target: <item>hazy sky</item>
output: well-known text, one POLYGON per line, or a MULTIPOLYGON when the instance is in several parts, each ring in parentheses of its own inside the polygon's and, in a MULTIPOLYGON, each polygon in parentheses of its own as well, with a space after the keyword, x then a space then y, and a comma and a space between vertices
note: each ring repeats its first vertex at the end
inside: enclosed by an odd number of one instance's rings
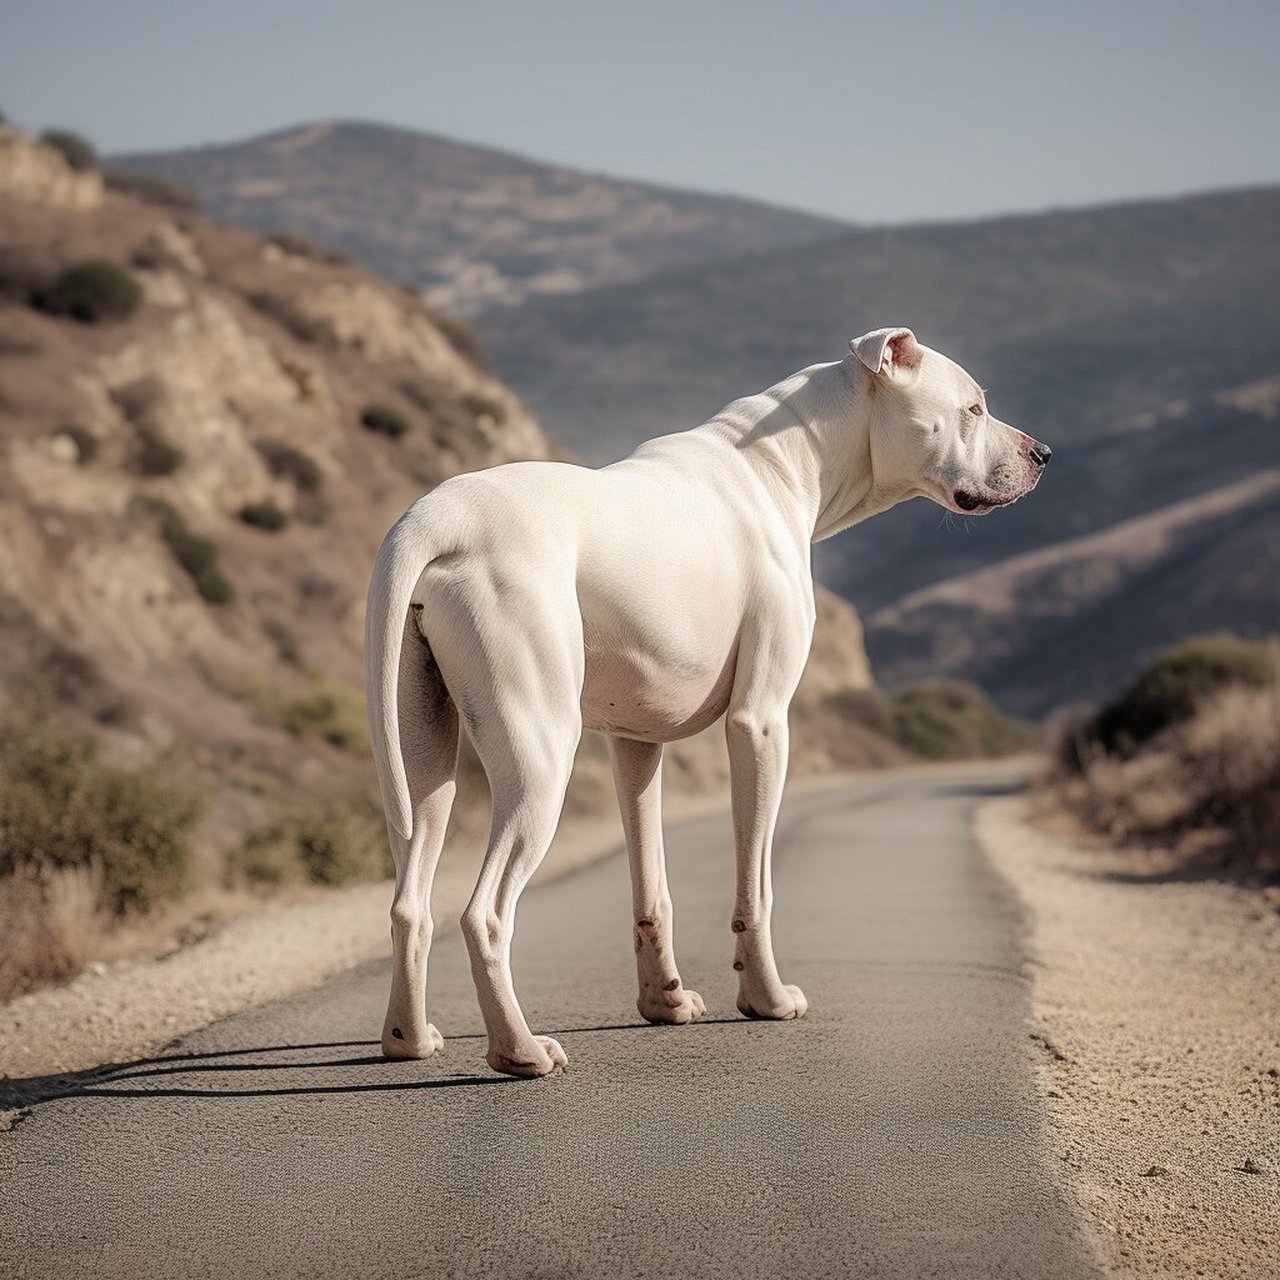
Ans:
POLYGON ((1275 87, 1280 8, 1276 3, 1067 2, 873 3, 643 0, 639 3, 520 0, 447 4, 421 0, 0 0, 0 112, 26 128, 63 125, 85 133, 105 151, 163 148, 228 140, 313 118, 360 118, 404 125, 593 170, 745 195, 855 219, 880 221, 972 215, 1280 179, 1280 108, 1275 87))

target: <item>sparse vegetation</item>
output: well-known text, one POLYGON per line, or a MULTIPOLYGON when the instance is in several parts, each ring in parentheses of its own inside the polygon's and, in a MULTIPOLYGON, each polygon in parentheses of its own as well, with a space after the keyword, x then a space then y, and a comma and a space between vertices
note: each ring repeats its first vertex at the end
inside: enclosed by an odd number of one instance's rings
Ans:
POLYGON ((256 447, 266 462, 272 475, 292 481, 300 492, 315 493, 322 487, 324 474, 318 463, 307 453, 289 444, 278 441, 258 441, 256 447))
POLYGON ((193 211, 199 209, 199 199, 190 188, 179 182, 156 175, 150 175, 108 168, 103 174, 104 181, 109 189, 159 207, 182 211, 193 211))
POLYGON ((869 690, 837 695, 834 702, 841 715, 894 742, 911 754, 931 760, 967 759, 1004 756, 1029 748, 1034 740, 1031 727, 1006 715, 978 688, 963 682, 947 680, 913 684, 894 691, 869 690))
POLYGON ((165 438, 160 432, 148 427, 140 427, 138 431, 139 450, 137 456, 137 469, 142 476, 159 477, 171 475, 179 469, 185 458, 183 451, 165 438))
POLYGON ((242 522, 252 527, 268 532, 279 532, 286 528, 289 522, 288 514, 270 499, 264 501, 247 504, 240 509, 239 516, 242 522))
POLYGON ((360 416, 360 423, 368 431, 385 436, 391 439, 400 439, 408 433, 410 425, 405 415, 395 408, 385 404, 375 403, 365 407, 360 416))
POLYGON ((72 169, 83 172, 92 171, 97 167, 98 161, 96 151, 92 144, 80 135, 66 130, 48 130, 41 135, 41 141, 60 152, 72 169))
POLYGON ((166 501, 150 499, 143 504, 145 509, 158 519, 162 536, 178 564, 188 573, 202 598, 210 604, 228 604, 234 599, 234 587, 220 570, 218 549, 213 542, 192 531, 179 511, 166 501))
POLYGON ((141 286, 128 271, 114 263, 103 260, 88 260, 65 268, 46 285, 37 287, 30 297, 31 306, 52 315, 64 316, 85 324, 94 324, 127 318, 136 311, 143 298, 141 286))
POLYGON ((1145 744, 1171 726, 1193 717, 1205 697, 1232 685, 1262 689, 1274 680, 1277 658, 1273 645, 1247 641, 1226 632, 1193 639, 1162 654, 1120 697, 1103 708, 1064 742, 1069 764, 1073 755, 1075 764, 1100 752, 1125 758, 1133 756, 1145 744))
POLYGON ((369 749, 363 699, 358 691, 334 681, 322 673, 313 673, 310 688, 300 694, 282 697, 271 691, 264 691, 258 700, 266 715, 287 732, 298 737, 308 736, 320 738, 336 747, 356 753, 364 753, 369 749))
POLYGON ((247 295, 248 302, 261 314, 283 327, 300 341, 313 344, 326 344, 332 342, 333 335, 330 325, 325 321, 314 318, 302 311, 289 299, 281 295, 265 291, 257 291, 247 295))
POLYGON ((1181 645, 1158 658, 1127 691, 1086 723, 1065 728, 1058 763, 1042 783, 1042 798, 1072 813, 1088 827, 1117 840, 1159 844, 1204 867, 1231 864, 1253 876, 1280 877, 1280 643, 1250 643, 1231 636, 1214 635, 1181 645))
POLYGON ((232 873, 253 883, 271 887, 304 883, 332 886, 387 877, 393 872, 381 815, 374 805, 363 799, 352 799, 326 808, 299 810, 252 834, 243 845, 229 856, 228 863, 232 873))
POLYGON ((1027 748, 1032 740, 1028 726, 1003 714, 978 687, 962 682, 949 680, 929 682, 908 686, 892 694, 895 737, 905 748, 928 759, 956 759, 1007 755, 1027 748))
POLYGON ((145 912, 178 895, 187 883, 191 859, 190 834, 203 805, 197 792, 160 766, 130 772, 103 765, 90 740, 60 731, 44 715, 10 715, 0 727, 0 901, 5 902, 5 928, 0 929, 0 998, 75 971, 83 960, 81 935, 126 914, 145 912))

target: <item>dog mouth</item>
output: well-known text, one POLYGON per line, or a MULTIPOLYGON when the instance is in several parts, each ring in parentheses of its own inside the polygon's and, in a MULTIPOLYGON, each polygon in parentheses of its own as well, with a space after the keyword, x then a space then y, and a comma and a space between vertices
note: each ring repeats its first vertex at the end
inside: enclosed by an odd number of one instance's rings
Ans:
POLYGON ((956 508, 964 514, 985 514, 997 508, 1007 505, 1015 500, 1015 496, 1001 497, 989 497, 965 490, 955 490, 952 496, 952 500, 956 508))

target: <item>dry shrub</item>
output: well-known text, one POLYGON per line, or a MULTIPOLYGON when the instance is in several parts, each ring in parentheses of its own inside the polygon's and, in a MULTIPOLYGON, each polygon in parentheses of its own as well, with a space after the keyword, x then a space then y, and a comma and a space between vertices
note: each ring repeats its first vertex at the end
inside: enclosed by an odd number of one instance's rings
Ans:
POLYGON ((100 934, 119 918, 143 914, 179 896, 187 887, 191 860, 190 836, 203 804, 195 791, 162 766, 123 771, 101 763, 90 740, 63 732, 40 714, 13 715, 0 724, 0 991, 0 997, 76 973, 100 934))
POLYGON ((60 272, 46 285, 37 288, 28 299, 32 306, 51 315, 68 317, 86 325, 126 319, 135 312, 144 299, 143 289, 127 270, 112 262, 103 260, 87 260, 70 265, 60 272))
POLYGON ((1117 840, 1161 845, 1187 854, 1208 855, 1221 864, 1231 863, 1244 874, 1271 879, 1280 876, 1280 676, 1275 675, 1262 689, 1241 682, 1201 696, 1191 713, 1173 721, 1138 749, 1127 745, 1125 754, 1107 751, 1101 744, 1079 735, 1045 782, 1046 793, 1091 828, 1117 840))
POLYGON ((379 810, 366 799, 356 797, 319 809, 299 809, 249 836, 243 845, 228 856, 228 866, 233 876, 259 886, 276 887, 308 883, 329 886, 386 878, 393 873, 382 817, 379 810))
POLYGON ((362 755, 369 750, 364 698, 359 690, 338 682, 319 671, 310 673, 309 688, 298 694, 282 695, 265 686, 258 691, 257 700, 262 713, 291 735, 297 737, 318 737, 338 748, 362 755))
POLYGON ((98 903, 98 877, 91 868, 71 868, 42 872, 26 867, 0 881, 0 1000, 6 1000, 50 983, 65 981, 79 973, 95 950, 107 924, 98 903))
POLYGON ((842 692, 824 700, 824 707, 846 723, 884 738, 911 755, 932 760, 955 760, 1006 756, 1026 749, 1034 743, 1031 727, 1003 713, 978 687, 956 680, 934 680, 909 685, 890 691, 875 689, 842 692))

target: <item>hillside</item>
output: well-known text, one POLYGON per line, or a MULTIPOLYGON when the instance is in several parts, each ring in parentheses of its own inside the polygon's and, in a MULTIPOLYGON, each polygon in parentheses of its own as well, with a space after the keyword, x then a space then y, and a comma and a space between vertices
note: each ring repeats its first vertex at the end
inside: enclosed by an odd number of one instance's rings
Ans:
MULTIPOLYGON (((363 611, 369 567, 382 533, 411 500, 455 472, 552 452, 538 425, 512 393, 475 363, 464 332, 425 311, 413 295, 356 267, 285 251, 256 235, 109 191, 95 172, 74 173, 56 152, 0 129, 0 715, 37 695, 62 722, 93 736, 113 761, 169 760, 177 775, 195 774, 212 800, 202 833, 207 848, 225 850, 286 812, 363 807, 374 793, 361 702, 363 611), (137 305, 114 318, 68 313, 64 270, 93 259, 141 292, 137 305)), ((832 596, 820 600, 819 642, 798 703, 803 768, 901 759, 896 746, 826 712, 831 700, 871 684, 857 616, 832 596)), ((670 780, 675 788, 702 790, 724 776, 721 743, 708 740, 673 751, 670 780)), ((613 804, 602 745, 585 746, 569 808, 599 810, 613 804)), ((461 826, 474 831, 486 821, 473 765, 461 826)))
POLYGON ((590 174, 413 131, 366 123, 321 121, 237 143, 171 152, 114 156, 112 163, 128 170, 172 177, 191 188, 213 215, 263 232, 296 229, 344 250, 374 270, 424 288, 429 302, 461 315, 513 304, 532 296, 563 294, 745 253, 813 240, 843 228, 830 220, 742 199, 712 196, 590 174))
POLYGON ((1040 716, 1062 702, 1091 703, 1114 693, 1174 638, 1229 628, 1253 639, 1274 634, 1280 622, 1276 585, 1280 582, 1280 468, 1273 467, 1093 534, 1061 542, 925 588, 878 612, 870 621, 875 646, 896 681, 942 674, 979 681, 1004 704, 1020 714, 1040 716), (1046 681, 1045 672, 1060 672, 1058 679, 1046 681))
MULTIPOLYGON (((564 298, 539 300, 480 321, 497 366, 535 408, 552 435, 595 462, 622 455, 642 438, 703 419, 728 400, 817 359, 838 357, 849 336, 886 323, 910 323, 922 340, 962 361, 988 388, 994 412, 1053 444, 1055 459, 1034 497, 986 520, 958 520, 923 502, 910 503, 817 547, 816 565, 823 580, 874 618, 915 590, 996 564, 1010 556, 1089 534, 1245 477, 1275 452, 1272 413, 1230 400, 1230 390, 1280 374, 1280 187, 965 224, 861 231, 824 242, 564 298)), ((922 669, 912 655, 898 662, 897 639, 872 620, 868 633, 873 659, 887 680, 922 669)), ((1074 699, 1075 684, 1068 670, 1044 669, 1049 703, 1074 699)), ((981 672, 998 690, 1018 683, 1012 673, 983 663, 981 672)), ((1271 586, 1258 605, 1280 615, 1279 587, 1271 586)), ((1167 644, 1187 632, 1167 613, 1167 644)), ((1247 627, 1249 619, 1228 615, 1219 625, 1247 627)))

